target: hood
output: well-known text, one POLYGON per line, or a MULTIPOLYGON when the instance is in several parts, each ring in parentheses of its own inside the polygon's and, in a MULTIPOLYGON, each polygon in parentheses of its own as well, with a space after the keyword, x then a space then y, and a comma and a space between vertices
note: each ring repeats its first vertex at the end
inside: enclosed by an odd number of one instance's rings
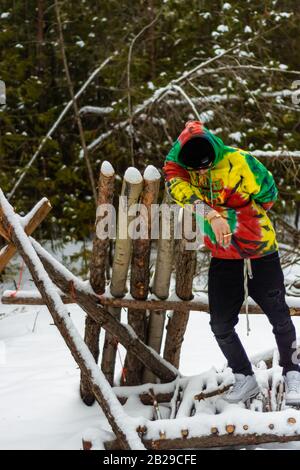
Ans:
POLYGON ((189 121, 186 125, 184 130, 180 134, 166 158, 166 160, 170 160, 175 162, 186 169, 186 166, 181 162, 179 162, 179 155, 180 151, 185 144, 191 139, 195 137, 203 137, 207 139, 212 145, 214 149, 215 155, 213 165, 216 165, 223 157, 224 152, 226 147, 223 142, 222 139, 212 134, 208 129, 204 127, 203 123, 199 121, 189 121))

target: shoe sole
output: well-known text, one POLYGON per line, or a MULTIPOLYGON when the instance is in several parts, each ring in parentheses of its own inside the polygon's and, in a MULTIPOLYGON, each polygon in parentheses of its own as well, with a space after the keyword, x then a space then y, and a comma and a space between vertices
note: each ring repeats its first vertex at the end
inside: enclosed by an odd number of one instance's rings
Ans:
POLYGON ((249 391, 250 395, 243 399, 236 400, 232 400, 228 399, 225 397, 224 398, 227 402, 231 404, 235 404, 238 403, 243 402, 243 403, 250 399, 255 397, 260 391, 259 387, 257 387, 250 392, 249 391))

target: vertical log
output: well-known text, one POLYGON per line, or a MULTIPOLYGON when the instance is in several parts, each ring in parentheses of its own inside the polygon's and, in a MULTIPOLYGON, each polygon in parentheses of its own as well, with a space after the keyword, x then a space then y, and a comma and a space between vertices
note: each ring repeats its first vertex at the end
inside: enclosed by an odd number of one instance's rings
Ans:
MULTIPOLYGON (((153 284, 151 292, 161 299, 166 299, 169 295, 170 282, 173 264, 174 246, 174 213, 170 210, 170 233, 168 238, 163 238, 163 232, 162 234, 164 220, 160 216, 160 235, 158 243, 158 247, 153 284)), ((165 311, 157 311, 153 310, 150 314, 148 327, 147 340, 147 344, 160 354, 165 318, 165 311)), ((154 382, 156 379, 153 373, 151 373, 148 369, 144 369, 143 374, 143 383, 154 382)), ((170 204, 170 199, 167 193, 164 194, 163 204, 170 204)))
MULTIPOLYGON (((187 243, 187 239, 183 238, 178 241, 178 248, 176 260, 176 295, 183 300, 191 300, 193 297, 192 291, 193 279, 195 274, 197 259, 196 250, 186 250, 187 243)), ((179 365, 181 349, 189 317, 189 311, 174 311, 167 325, 167 333, 164 351, 164 358, 177 367, 179 365)), ((193 228, 195 228, 196 223, 193 217, 193 228)))
MULTIPOLYGON (((109 237, 100 239, 97 235, 97 228, 102 221, 107 220, 110 225, 114 221, 110 220, 110 214, 106 214, 104 205, 112 204, 113 198, 115 174, 112 166, 109 162, 104 161, 101 167, 98 185, 98 194, 96 218, 96 233, 93 242, 93 246, 90 267, 90 283, 94 291, 100 295, 104 293, 105 289, 105 274, 110 240, 109 237)), ((95 322, 88 314, 85 321, 85 331, 84 340, 92 354, 97 364, 99 355, 99 337, 101 328, 100 324, 95 322)), ((95 399, 90 386, 89 380, 81 374, 80 387, 80 394, 83 401, 89 406, 93 404, 95 399)))
MULTIPOLYGON (((141 237, 133 241, 133 247, 131 267, 130 292, 133 298, 139 300, 144 300, 148 297, 150 270, 149 268, 151 247, 151 213, 152 205, 157 202, 160 180, 160 175, 157 169, 149 164, 144 173, 144 186, 141 198, 141 206, 140 217, 141 229, 140 227, 141 237)), ((142 376, 143 364, 137 361, 133 354, 127 353, 125 364, 126 374, 126 385, 137 385, 142 383, 142 376)), ((145 341, 146 331, 146 311, 141 309, 137 310, 128 308, 128 322, 142 341, 145 341)))
MULTIPOLYGON (((129 212, 138 201, 143 187, 143 177, 137 169, 130 167, 125 172, 122 188, 121 197, 119 202, 118 221, 118 226, 111 280, 110 289, 112 296, 122 298, 126 292, 126 284, 132 249, 132 240, 128 233, 129 225, 131 226, 136 214, 129 212)), ((106 332, 103 350, 102 361, 101 367, 109 383, 113 385, 116 353, 117 344, 116 339, 106 332)), ((117 308, 109 307, 109 312, 113 314, 116 318, 120 319, 121 308, 117 308)))

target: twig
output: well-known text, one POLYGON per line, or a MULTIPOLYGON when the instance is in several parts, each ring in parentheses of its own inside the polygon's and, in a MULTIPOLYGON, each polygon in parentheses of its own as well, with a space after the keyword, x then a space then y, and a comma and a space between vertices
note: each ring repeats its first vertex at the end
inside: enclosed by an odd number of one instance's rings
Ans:
POLYGON ((88 154, 88 150, 85 139, 82 123, 78 106, 75 98, 74 89, 70 74, 66 55, 65 48, 62 26, 59 7, 58 0, 54 0, 55 4, 55 9, 58 26, 59 40, 63 61, 66 77, 70 94, 73 104, 75 116, 80 136, 81 143, 86 164, 90 181, 93 194, 96 205, 97 203, 97 196, 96 185, 90 161, 88 154))
POLYGON ((128 110, 129 130, 130 138, 131 160, 133 167, 135 163, 134 160, 133 137, 133 123, 132 125, 133 117, 132 113, 131 92, 131 75, 130 71, 133 47, 135 43, 144 32, 148 29, 155 24, 162 12, 162 8, 156 16, 150 23, 143 27, 141 31, 135 36, 131 42, 129 49, 128 55, 127 66, 127 86, 128 106, 128 110))

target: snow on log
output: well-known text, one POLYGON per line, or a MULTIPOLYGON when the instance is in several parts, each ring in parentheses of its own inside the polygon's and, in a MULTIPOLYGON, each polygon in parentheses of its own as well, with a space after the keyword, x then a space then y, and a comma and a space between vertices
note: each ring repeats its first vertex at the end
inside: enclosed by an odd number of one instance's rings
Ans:
MULTIPOLYGON (((163 237, 161 232, 158 242, 157 255, 153 283, 151 287, 151 292, 157 297, 162 300, 168 298, 169 294, 171 276, 173 264, 174 248, 174 232, 175 216, 172 210, 170 214, 168 231, 170 236, 166 237, 163 237)), ((165 323, 165 311, 151 311, 148 324, 148 337, 147 344, 158 352, 160 352, 162 341, 163 331, 165 323)), ((143 375, 143 382, 154 382, 154 377, 149 370, 145 369, 143 375)), ((165 191, 163 202, 163 204, 169 204, 171 201, 169 196, 165 191)), ((163 224, 160 222, 160 233, 163 229, 163 224)), ((161 213, 161 218, 164 216, 161 213)))
MULTIPOLYGON (((98 302, 104 306, 120 307, 136 309, 159 310, 176 310, 184 312, 188 310, 197 311, 208 314, 209 310, 208 300, 206 295, 195 295, 194 299, 190 301, 172 300, 173 296, 170 300, 164 300, 154 299, 152 295, 145 300, 138 300, 128 297, 120 298, 116 298, 103 295, 99 298, 98 302)), ((16 291, 6 290, 3 294, 1 300, 3 304, 12 304, 43 305, 44 301, 43 300, 37 291, 28 290, 28 291, 21 290, 13 297, 10 295, 16 291)), ((286 296, 286 301, 290 308, 290 316, 300 316, 300 301, 299 297, 290 296, 286 296)), ((249 314, 263 314, 263 312, 259 306, 253 303, 249 303, 249 314)), ((64 303, 75 303, 69 294, 61 296, 64 303)), ((245 308, 244 305, 241 309, 240 314, 245 314, 245 308)))
POLYGON ((29 269, 34 281, 40 292, 53 318, 54 322, 64 339, 80 369, 89 379, 91 387, 96 399, 103 411, 115 434, 119 444, 122 449, 145 449, 137 434, 135 420, 127 416, 101 371, 97 366, 92 355, 77 330, 68 314, 68 312, 61 300, 56 288, 53 284, 22 227, 12 207, 7 200, 0 189, 0 205, 3 211, 2 218, 2 222, 5 229, 11 233, 11 238, 24 260, 29 269))
MULTIPOLYGON (((110 241, 109 237, 103 238, 97 236, 97 230, 107 213, 104 209, 113 203, 115 175, 112 165, 108 162, 104 161, 101 166, 100 174, 98 184, 98 189, 97 206, 95 228, 96 226, 96 235, 94 235, 92 252, 90 264, 90 283, 93 289, 98 295, 102 295, 105 291, 106 271, 109 253, 110 241)), ((99 339, 101 326, 87 314, 85 322, 85 332, 84 339, 97 364, 99 356, 99 339)), ((90 406, 94 403, 94 397, 88 381, 84 374, 81 374, 80 385, 80 391, 81 397, 86 404, 90 406)))
MULTIPOLYGON (((149 289, 150 275, 151 228, 151 211, 152 205, 157 203, 160 183, 160 174, 154 166, 150 165, 145 169, 144 176, 144 185, 140 200, 141 205, 140 216, 140 228, 141 236, 132 241, 133 246, 132 251, 130 285, 130 293, 133 298, 139 300, 143 300, 147 298, 149 289)), ((145 308, 138 310, 128 308, 128 322, 142 341, 146 342, 146 331, 147 327, 146 312, 145 308)), ((123 377, 123 381, 128 385, 135 385, 142 382, 143 365, 140 363, 137 364, 134 356, 127 352, 125 362, 126 376, 123 377)))
MULTIPOLYGON (((21 225, 24 227, 26 234, 31 235, 34 231, 46 217, 52 208, 51 204, 47 198, 42 198, 26 216, 19 218, 21 225)), ((11 242, 0 252, 0 272, 2 271, 16 252, 15 246, 11 242)))
MULTIPOLYGON (((126 294, 127 285, 126 287, 128 272, 132 250, 132 239, 129 233, 129 227, 134 221, 136 214, 131 214, 129 210, 138 203, 143 186, 143 179, 141 174, 135 167, 129 167, 126 171, 124 177, 122 187, 118 213, 118 226, 112 270, 110 289, 113 297, 122 297, 126 294)), ((110 384, 113 384, 114 377, 115 363, 116 355, 117 351, 115 338, 111 337, 106 331, 102 355, 101 368, 110 384)), ((121 309, 110 307, 109 312, 120 320, 121 309)))
POLYGON ((123 324, 100 304, 100 297, 95 294, 89 284, 81 281, 60 263, 56 260, 34 239, 30 238, 32 244, 50 277, 55 284, 67 295, 71 295, 72 291, 73 300, 93 319, 102 325, 101 326, 119 341, 125 348, 131 352, 148 368, 158 377, 165 381, 173 381, 179 374, 178 370, 162 358, 153 350, 142 342, 135 333, 129 326, 123 324))

